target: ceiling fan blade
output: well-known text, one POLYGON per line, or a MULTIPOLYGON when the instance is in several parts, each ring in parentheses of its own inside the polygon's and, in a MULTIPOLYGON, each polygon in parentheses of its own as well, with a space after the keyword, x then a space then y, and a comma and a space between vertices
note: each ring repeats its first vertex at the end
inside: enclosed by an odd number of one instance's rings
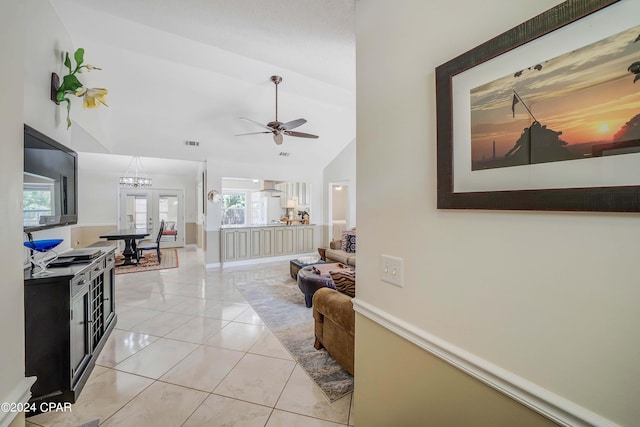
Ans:
POLYGON ((268 130, 273 130, 273 129, 266 125, 253 120, 247 118, 241 117, 241 119, 251 122, 259 126, 268 130))
POLYGON ((287 135, 295 137, 312 138, 320 138, 318 137, 320 136, 311 134, 293 131, 286 131, 282 132, 285 133, 287 135))
POLYGON ((281 129, 286 130, 294 129, 294 128, 298 127, 307 122, 307 120, 303 118, 287 122, 281 125, 281 129))
POLYGON ((273 132, 264 131, 262 132, 253 132, 249 133, 237 134, 235 136, 255 135, 256 134, 268 134, 273 132))
POLYGON ((273 136, 274 141, 277 145, 281 145, 283 141, 283 135, 280 133, 275 133, 273 136))

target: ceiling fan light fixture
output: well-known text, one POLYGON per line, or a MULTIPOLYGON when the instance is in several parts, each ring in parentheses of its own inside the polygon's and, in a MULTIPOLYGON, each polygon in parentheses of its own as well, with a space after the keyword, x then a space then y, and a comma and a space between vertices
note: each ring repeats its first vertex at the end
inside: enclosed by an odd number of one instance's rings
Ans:
POLYGON ((308 120, 302 118, 287 122, 280 122, 278 119, 278 86, 282 81, 282 76, 273 75, 270 79, 275 85, 275 120, 270 122, 265 125, 250 119, 241 117, 241 119, 249 121, 265 129, 263 132, 254 132, 236 135, 239 136, 267 133, 272 133, 274 142, 280 146, 283 142, 283 135, 306 138, 317 138, 319 136, 301 132, 295 132, 290 130, 305 124, 308 120))
POLYGON ((273 83, 277 85, 282 82, 282 78, 281 76, 273 75, 275 76, 271 76, 271 78, 270 78, 273 83))

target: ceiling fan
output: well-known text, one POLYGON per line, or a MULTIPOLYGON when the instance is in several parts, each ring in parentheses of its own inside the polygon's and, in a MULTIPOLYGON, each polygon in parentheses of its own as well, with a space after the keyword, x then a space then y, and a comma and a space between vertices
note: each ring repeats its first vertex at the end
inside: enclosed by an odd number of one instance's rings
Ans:
POLYGON ((247 133, 238 135, 235 136, 240 136, 258 134, 273 134, 273 140, 278 145, 282 144, 283 140, 283 135, 306 138, 318 138, 317 135, 294 131, 290 130, 300 126, 307 122, 307 119, 302 118, 291 121, 285 123, 278 121, 278 84, 282 82, 282 77, 278 76, 271 76, 271 81, 275 84, 276 88, 275 95, 276 93, 275 114, 275 120, 270 122, 265 125, 250 119, 242 118, 241 119, 249 121, 267 130, 267 131, 247 133))

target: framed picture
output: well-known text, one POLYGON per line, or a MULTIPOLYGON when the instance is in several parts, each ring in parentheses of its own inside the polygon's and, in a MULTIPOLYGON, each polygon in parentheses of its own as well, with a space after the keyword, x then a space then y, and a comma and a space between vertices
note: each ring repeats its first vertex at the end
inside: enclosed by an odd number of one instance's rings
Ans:
POLYGON ((640 18, 640 2, 632 0, 568 0, 436 68, 437 127, 438 209, 494 209, 640 212, 640 18))

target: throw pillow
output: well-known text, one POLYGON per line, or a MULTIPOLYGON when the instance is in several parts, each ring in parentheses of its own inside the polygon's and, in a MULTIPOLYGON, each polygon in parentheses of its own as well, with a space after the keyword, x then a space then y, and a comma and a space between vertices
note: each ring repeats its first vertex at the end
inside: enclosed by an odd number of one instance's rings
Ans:
POLYGON ((342 270, 330 271, 329 273, 335 285, 335 289, 351 297, 355 297, 355 270, 342 270))
POLYGON ((343 241, 342 239, 343 246, 343 250, 347 252, 348 253, 356 253, 356 234, 355 230, 349 230, 344 232, 343 233, 343 241))
POLYGON ((341 250, 346 251, 348 239, 348 236, 347 231, 343 231, 342 233, 341 240, 341 250))

